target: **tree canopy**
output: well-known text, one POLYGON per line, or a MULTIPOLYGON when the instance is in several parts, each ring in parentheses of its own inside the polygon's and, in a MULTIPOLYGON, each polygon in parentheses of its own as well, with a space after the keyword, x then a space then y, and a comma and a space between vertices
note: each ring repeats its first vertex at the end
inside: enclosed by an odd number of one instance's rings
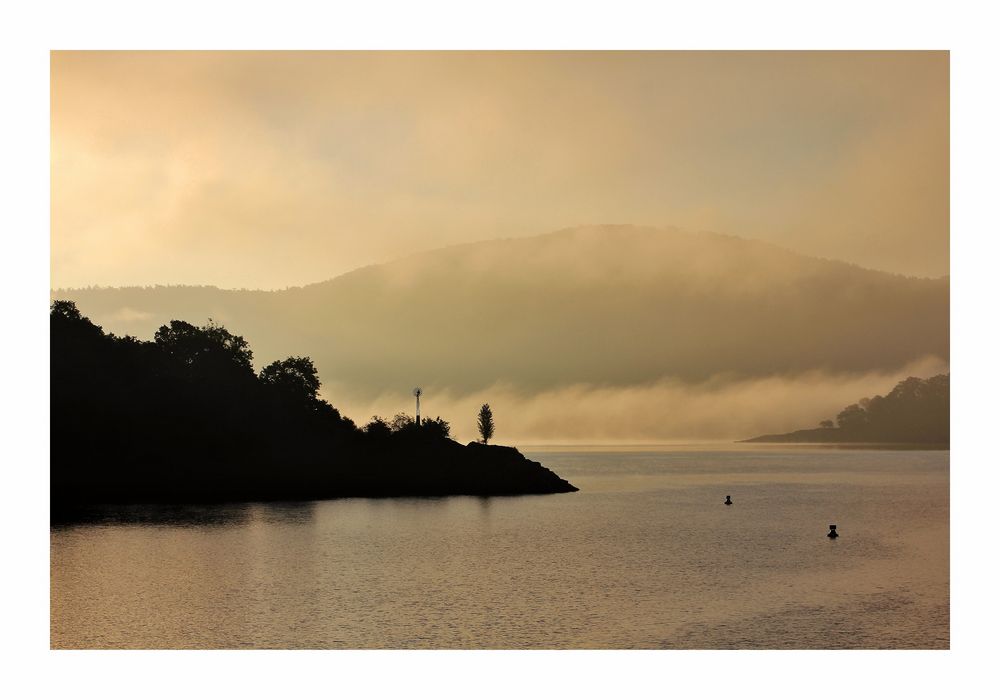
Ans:
POLYGON ((205 372, 215 372, 229 368, 252 374, 252 353, 246 340, 241 336, 233 335, 223 326, 210 320, 205 326, 197 327, 184 321, 172 320, 169 325, 161 326, 154 335, 154 342, 169 356, 180 363, 205 372))
POLYGON ((260 381, 265 385, 272 388, 292 400, 310 403, 316 401, 321 383, 316 369, 311 359, 307 357, 290 357, 284 360, 275 361, 263 368, 259 375, 260 381))

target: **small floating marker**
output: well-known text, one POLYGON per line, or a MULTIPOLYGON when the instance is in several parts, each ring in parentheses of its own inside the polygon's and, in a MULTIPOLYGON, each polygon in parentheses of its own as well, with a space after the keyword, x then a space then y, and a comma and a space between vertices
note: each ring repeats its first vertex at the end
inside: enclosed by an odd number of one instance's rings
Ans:
POLYGON ((837 525, 831 524, 829 526, 830 530, 827 536, 830 538, 836 538, 840 536, 837 532, 837 525))
POLYGON ((728 495, 726 496, 725 505, 732 505, 732 503, 730 495, 728 495))

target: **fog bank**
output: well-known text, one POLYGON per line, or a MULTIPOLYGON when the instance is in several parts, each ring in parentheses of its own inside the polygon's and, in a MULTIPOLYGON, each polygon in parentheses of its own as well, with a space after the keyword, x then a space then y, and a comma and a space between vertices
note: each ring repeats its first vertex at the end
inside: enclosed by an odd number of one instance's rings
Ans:
MULTIPOLYGON (((421 415, 449 419, 454 437, 463 442, 478 438, 474 422, 481 403, 490 403, 497 426, 495 441, 504 444, 550 444, 651 443, 694 441, 738 440, 767 432, 780 432, 816 426, 821 419, 834 418, 843 406, 873 394, 887 392, 898 381, 909 376, 928 377, 948 370, 948 363, 929 356, 893 371, 836 374, 820 371, 737 380, 721 375, 695 385, 666 379, 649 385, 628 387, 575 385, 530 395, 500 383, 484 391, 464 395, 426 385, 421 400, 421 415)), ((334 383, 323 394, 349 416, 362 423, 374 414, 390 417, 399 412, 414 413, 413 399, 408 392, 389 392, 370 402, 344 398, 334 383)))

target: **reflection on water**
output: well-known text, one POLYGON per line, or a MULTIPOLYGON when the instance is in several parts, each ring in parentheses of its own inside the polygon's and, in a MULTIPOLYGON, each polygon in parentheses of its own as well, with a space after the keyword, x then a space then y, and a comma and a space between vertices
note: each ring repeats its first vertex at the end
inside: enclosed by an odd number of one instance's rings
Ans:
POLYGON ((53 520, 53 529, 89 526, 135 526, 192 527, 233 526, 253 520, 268 522, 306 522, 311 518, 314 504, 309 502, 272 502, 274 503, 172 504, 100 505, 84 506, 62 511, 53 520))
POLYGON ((97 506, 81 507, 72 510, 62 511, 53 520, 53 529, 60 529, 81 526, 136 526, 140 525, 168 527, 200 527, 221 526, 245 522, 248 516, 248 506, 240 504, 200 505, 177 505, 142 504, 136 505, 97 506))
POLYGON ((355 499, 322 502, 197 506, 93 507, 53 526, 51 536, 51 640, 55 648, 946 648, 949 644, 948 451, 860 451, 756 448, 747 450, 569 451, 533 455, 581 488, 580 493, 509 498, 355 499), (842 536, 833 542, 825 536, 830 523, 836 523, 842 536), (734 506, 721 505, 726 494, 732 494, 734 506))

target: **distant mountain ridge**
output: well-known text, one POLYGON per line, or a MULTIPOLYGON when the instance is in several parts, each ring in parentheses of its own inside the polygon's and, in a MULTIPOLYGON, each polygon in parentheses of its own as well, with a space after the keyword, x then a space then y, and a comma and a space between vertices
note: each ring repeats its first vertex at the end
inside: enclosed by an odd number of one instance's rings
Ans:
POLYGON ((245 336, 256 352, 256 366, 293 354, 311 355, 324 381, 366 397, 417 383, 469 393, 501 382, 525 393, 574 384, 627 386, 668 378, 692 383, 716 376, 753 377, 818 370, 836 372, 892 370, 924 356, 949 358, 949 279, 910 278, 802 255, 769 244, 722 235, 617 225, 580 227, 534 237, 485 241, 429 251, 385 264, 364 267, 320 283, 279 291, 240 291, 203 287, 171 287, 57 290, 52 297, 70 299, 105 330, 149 339, 157 327, 177 317, 198 322, 210 318, 245 336))

